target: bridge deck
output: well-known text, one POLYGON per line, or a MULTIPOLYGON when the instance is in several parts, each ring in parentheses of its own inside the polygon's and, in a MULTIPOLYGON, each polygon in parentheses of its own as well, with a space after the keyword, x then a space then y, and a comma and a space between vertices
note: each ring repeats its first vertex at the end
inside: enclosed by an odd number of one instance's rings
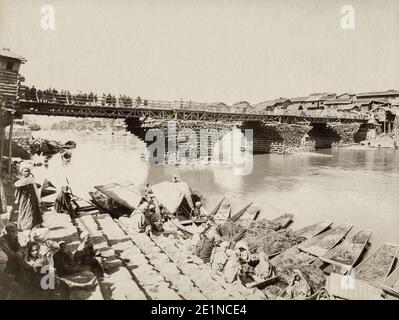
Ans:
POLYGON ((317 110, 311 111, 292 111, 284 110, 264 111, 251 108, 230 107, 226 106, 223 107, 196 103, 179 102, 147 101, 143 104, 137 105, 133 104, 127 105, 120 101, 112 103, 106 103, 100 100, 95 102, 85 102, 73 101, 72 103, 55 101, 51 102, 45 101, 19 100, 16 105, 17 111, 22 114, 46 115, 59 116, 103 118, 128 118, 137 117, 168 120, 203 121, 275 121, 287 123, 310 122, 367 122, 369 119, 368 115, 356 113, 317 110))

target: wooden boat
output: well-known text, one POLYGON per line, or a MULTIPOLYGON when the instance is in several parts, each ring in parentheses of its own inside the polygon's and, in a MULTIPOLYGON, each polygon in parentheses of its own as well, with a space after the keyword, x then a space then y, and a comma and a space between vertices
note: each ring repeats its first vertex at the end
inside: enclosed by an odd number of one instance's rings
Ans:
POLYGON ((309 264, 313 263, 317 258, 305 252, 301 252, 298 248, 298 245, 296 245, 271 258, 270 262, 275 266, 281 264, 282 259, 286 258, 285 257, 294 255, 299 254, 306 255, 307 259, 306 263, 307 262, 309 264))
POLYGON ((385 280, 382 285, 382 289, 392 295, 396 297, 399 297, 399 268, 398 268, 392 272, 385 280))
POLYGON ((294 215, 292 214, 286 213, 270 221, 273 223, 277 225, 277 226, 275 229, 276 231, 280 229, 284 229, 288 227, 288 225, 293 221, 294 215))
POLYGON ((351 273, 357 279, 367 282, 377 288, 380 287, 387 277, 393 266, 398 249, 397 245, 389 243, 384 243, 386 244, 381 245, 378 249, 371 254, 351 271, 350 275, 351 273))
POLYGON ((323 288, 305 299, 306 300, 335 300, 334 296, 330 295, 326 289, 324 288, 323 288))
POLYGON ((260 208, 258 207, 251 207, 242 215, 240 219, 239 224, 246 229, 250 228, 251 223, 257 219, 259 215, 260 211, 260 208))
POLYGON ((240 210, 235 214, 228 219, 229 222, 236 222, 246 211, 253 203, 252 201, 251 203, 250 203, 240 210))
POLYGON ((42 198, 43 198, 56 193, 56 189, 54 185, 49 181, 46 179, 45 179, 41 187, 40 192, 42 198))
POLYGON ((369 230, 361 230, 351 237, 345 240, 340 244, 332 249, 323 256, 319 258, 325 262, 341 268, 343 273, 349 272, 357 262, 366 246, 373 232, 369 230))
POLYGON ((310 239, 314 237, 323 232, 330 227, 333 223, 332 221, 325 221, 305 227, 296 231, 295 232, 296 235, 303 237, 307 239, 310 239))
POLYGON ((214 217, 216 213, 217 213, 220 208, 222 204, 225 199, 225 197, 223 197, 216 205, 213 209, 209 214, 209 217, 214 217))
POLYGON ((264 279, 257 281, 250 282, 245 285, 246 287, 251 289, 254 288, 261 290, 270 285, 271 285, 277 281, 278 281, 279 277, 275 274, 273 275, 267 279, 264 279))
POLYGON ((346 235, 352 228, 354 226, 351 224, 344 224, 333 228, 328 231, 308 240, 305 241, 298 245, 298 248, 303 251, 318 257, 321 257, 338 244, 346 235))
POLYGON ((104 213, 108 213, 114 218, 118 218, 122 216, 131 214, 132 210, 123 206, 119 206, 115 207, 110 205, 109 198, 105 196, 105 195, 98 191, 94 192, 89 192, 89 196, 90 195, 92 199, 91 201, 95 207, 97 207, 100 212, 104 213))
POLYGON ((170 219, 171 223, 179 230, 181 231, 186 238, 191 239, 194 234, 181 224, 178 220, 179 219, 170 219))

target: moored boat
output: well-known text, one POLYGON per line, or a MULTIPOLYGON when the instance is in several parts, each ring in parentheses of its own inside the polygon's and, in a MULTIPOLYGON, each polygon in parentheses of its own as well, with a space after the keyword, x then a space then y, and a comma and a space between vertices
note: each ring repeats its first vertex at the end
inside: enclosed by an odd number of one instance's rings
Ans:
MULTIPOLYGON (((339 268, 341 273, 345 273, 350 271, 359 259, 363 252, 373 232, 369 230, 361 230, 351 237, 345 240, 340 244, 332 249, 319 259, 323 261, 339 268)), ((337 270, 334 271, 337 272, 337 270)))
POLYGON ((235 222, 241 218, 241 217, 246 211, 253 203, 254 202, 250 202, 249 204, 245 206, 240 210, 228 219, 229 222, 235 222))
POLYGON ((105 185, 96 186, 97 192, 89 192, 92 199, 92 203, 102 212, 106 212, 110 214, 113 218, 119 218, 120 216, 129 215, 136 209, 142 200, 142 196, 140 192, 136 186, 129 181, 122 183, 113 183, 105 185))
POLYGON ((372 285, 377 288, 380 287, 387 277, 393 266, 396 256, 398 250, 398 246, 394 244, 389 243, 385 243, 372 253, 364 260, 352 270, 350 274, 354 276, 357 279, 362 280, 372 285))
POLYGON ((399 268, 396 268, 385 280, 382 285, 382 289, 392 295, 396 297, 399 297, 399 268))
POLYGON ((330 227, 333 223, 332 221, 322 221, 322 222, 305 227, 295 231, 295 233, 299 236, 301 236, 307 239, 310 239, 318 235, 323 232, 330 227))
POLYGON ((317 257, 321 257, 338 244, 346 235, 352 228, 354 226, 351 224, 343 224, 333 228, 328 231, 308 240, 305 241, 299 244, 298 247, 300 250, 308 253, 313 255, 317 257))

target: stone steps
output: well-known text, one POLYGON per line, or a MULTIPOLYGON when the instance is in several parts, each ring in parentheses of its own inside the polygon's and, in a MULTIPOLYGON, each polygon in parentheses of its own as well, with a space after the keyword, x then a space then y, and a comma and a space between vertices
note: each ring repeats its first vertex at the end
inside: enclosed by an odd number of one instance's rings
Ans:
MULTIPOLYGON (((65 214, 61 214, 54 212, 45 212, 43 216, 43 226, 44 226, 50 229, 49 235, 49 239, 56 241, 66 241, 69 251, 75 251, 80 242, 79 234, 77 227, 73 223, 69 215, 65 214)), ((96 287, 90 289, 76 288, 69 288, 69 298, 72 300, 103 300, 103 296, 101 291, 99 285, 94 286, 96 287)), ((97 278, 97 285, 99 282, 97 278)))
POLYGON ((194 300, 221 299, 225 300, 236 299, 264 299, 264 295, 258 289, 248 289, 240 284, 227 284, 223 277, 212 270, 209 265, 203 263, 201 259, 191 254, 188 249, 189 242, 176 237, 163 235, 150 237, 143 233, 132 232, 131 219, 122 217, 118 220, 114 220, 107 214, 99 214, 94 216, 90 214, 84 214, 72 221, 68 215, 52 213, 45 213, 44 224, 50 228, 50 238, 58 241, 63 240, 69 242, 70 250, 75 250, 80 240, 79 236, 84 230, 90 234, 95 249, 100 251, 104 269, 109 276, 102 278, 97 278, 98 285, 91 290, 83 289, 70 289, 70 299, 96 300, 100 299, 111 300, 142 300, 147 299, 158 300, 162 299, 171 300, 194 300))
POLYGON ((225 282, 223 277, 217 275, 211 270, 209 266, 203 263, 201 259, 192 255, 183 244, 180 247, 176 246, 177 240, 162 235, 150 237, 142 233, 139 234, 131 231, 131 219, 122 217, 117 222, 120 226, 129 236, 141 251, 145 254, 149 261, 167 280, 171 282, 178 293, 186 299, 259 299, 264 298, 263 294, 258 290, 250 290, 242 286, 230 285, 225 282))
POLYGON ((144 254, 119 226, 109 215, 103 214, 95 218, 101 229, 108 239, 110 246, 112 247, 123 262, 129 272, 143 290, 146 296, 151 299, 157 300, 161 299, 178 300, 184 299, 171 284, 161 272, 155 269, 153 265, 149 261, 144 254))
POLYGON ((81 232, 86 231, 91 235, 94 248, 100 252, 103 262, 103 266, 106 272, 110 276, 99 279, 99 284, 105 300, 144 300, 147 298, 145 294, 140 288, 132 277, 130 273, 118 256, 121 244, 124 244, 127 248, 129 245, 129 240, 119 230, 115 230, 112 223, 110 223, 101 215, 95 218, 91 215, 83 215, 75 220, 81 232))

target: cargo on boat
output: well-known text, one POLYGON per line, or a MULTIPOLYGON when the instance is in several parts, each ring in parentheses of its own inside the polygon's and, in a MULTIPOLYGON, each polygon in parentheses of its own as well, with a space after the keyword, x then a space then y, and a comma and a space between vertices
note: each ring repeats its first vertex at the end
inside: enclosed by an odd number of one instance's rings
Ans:
POLYGON ((372 285, 377 288, 380 287, 387 277, 393 266, 396 256, 398 250, 398 246, 394 244, 389 243, 385 243, 372 253, 364 260, 357 266, 352 270, 351 274, 357 279, 362 280, 372 285))
POLYGON ((362 254, 373 232, 369 230, 361 230, 351 237, 345 240, 340 244, 332 249, 323 256, 319 258, 325 262, 341 268, 343 273, 349 272, 353 267, 356 263, 362 254))
POLYGON ((315 256, 320 257, 327 253, 331 249, 337 245, 346 235, 352 228, 354 226, 351 224, 344 224, 333 228, 328 231, 306 241, 298 245, 298 248, 302 251, 309 253, 315 256))
POLYGON ((399 268, 396 268, 386 279, 383 283, 382 285, 382 289, 390 294, 396 296, 394 297, 399 297, 399 268))

